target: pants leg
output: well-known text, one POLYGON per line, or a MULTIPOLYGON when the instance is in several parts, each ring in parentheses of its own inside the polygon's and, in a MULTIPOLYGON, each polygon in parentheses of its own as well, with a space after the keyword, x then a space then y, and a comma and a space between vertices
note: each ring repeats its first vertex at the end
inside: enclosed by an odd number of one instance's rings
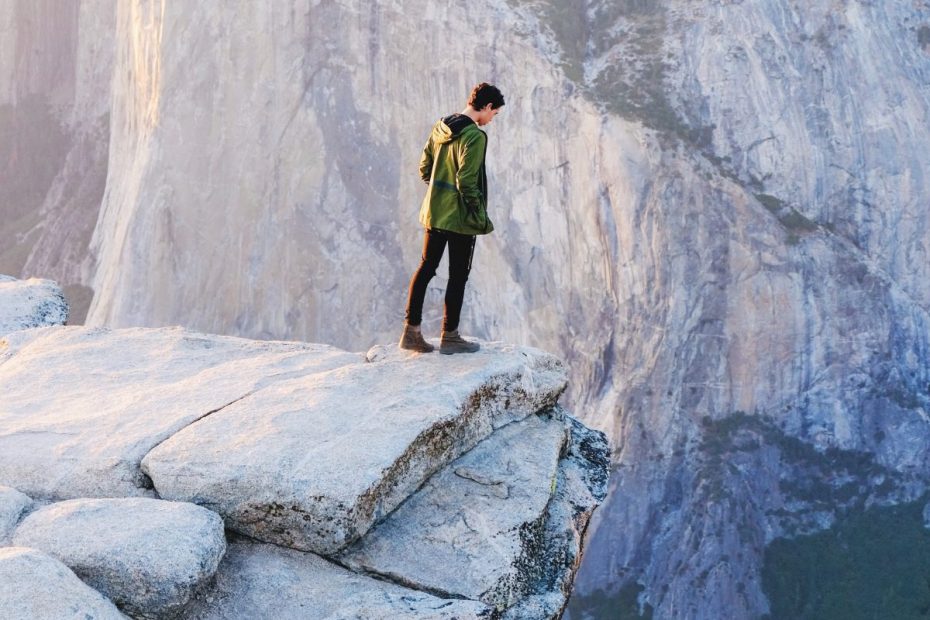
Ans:
POLYGON ((458 327, 464 296, 465 287, 471 267, 476 237, 472 235, 463 235, 449 232, 449 279, 445 297, 443 331, 455 331, 458 327))
POLYGON ((446 238, 444 234, 438 231, 426 230, 424 237, 424 242, 420 266, 414 274, 410 281, 407 306, 405 316, 407 324, 415 326, 420 325, 422 318, 422 310, 428 283, 434 275, 439 264, 446 245, 446 238))

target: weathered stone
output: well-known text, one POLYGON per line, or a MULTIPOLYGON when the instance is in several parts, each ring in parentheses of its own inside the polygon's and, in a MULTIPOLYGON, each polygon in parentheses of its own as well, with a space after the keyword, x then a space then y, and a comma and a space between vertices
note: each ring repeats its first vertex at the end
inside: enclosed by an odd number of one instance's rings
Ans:
POLYGON ((608 441, 604 433, 587 427, 563 411, 559 411, 570 437, 560 461, 554 494, 549 503, 540 542, 533 557, 536 581, 528 587, 531 593, 507 611, 504 620, 521 620, 525 618, 559 618, 566 604, 582 559, 585 535, 595 510, 604 500, 607 494, 610 469, 610 453, 608 441))
POLYGON ((521 600, 515 605, 507 609, 501 616, 502 620, 557 620, 561 618, 561 614, 566 602, 566 595, 560 592, 551 592, 546 594, 528 596, 521 600))
POLYGON ((191 422, 222 408, 273 381, 307 375, 363 359, 359 356, 324 345, 284 342, 268 342, 201 334, 178 328, 113 330, 81 327, 58 327, 14 333, 7 338, 0 370, 0 429, 0 484, 8 484, 36 498, 65 498, 150 495, 151 483, 140 471, 140 461, 148 451, 191 422))
POLYGON ((31 278, 27 280, 21 280, 5 275, 0 275, 0 337, 14 331, 35 327, 64 324, 68 317, 69 307, 58 284, 50 280, 31 278))
POLYGON ((19 620, 122 620, 126 618, 109 600, 83 582, 66 566, 57 560, 35 549, 16 547, 0 548, 0 612, 4 618, 19 620))
POLYGON ((398 355, 379 362, 355 364, 303 378, 275 383, 182 430, 150 452, 141 464, 162 497, 204 504, 222 514, 229 528, 268 542, 327 554, 337 552, 365 533, 373 523, 390 512, 436 471, 488 436, 494 429, 554 404, 567 383, 563 367, 555 357, 538 350, 486 342, 481 352, 451 358, 438 355, 398 355))
POLYGON ((8 540, 17 524, 25 511, 29 510, 33 504, 31 498, 13 488, 4 486, 0 486, 0 546, 7 544, 8 540))
POLYGON ((232 543, 220 566, 214 588, 199 595, 184 615, 193 620, 216 620, 234 618, 273 618, 280 620, 329 619, 333 620, 354 619, 467 620, 492 618, 493 610, 478 601, 443 599, 348 571, 313 554, 264 544, 232 543))
POLYGON ((538 559, 544 554, 540 544, 547 506, 556 484, 558 462, 568 433, 560 415, 547 413, 532 416, 499 429, 467 453, 436 474, 384 521, 338 558, 354 570, 375 573, 419 589, 479 600, 500 608, 510 607, 534 585, 539 575, 538 559))
POLYGON ((226 548, 222 519, 212 511, 191 504, 144 498, 122 498, 118 499, 79 499, 52 504, 36 511, 23 520, 13 536, 14 545, 38 548, 56 558, 72 569, 79 577, 111 599, 121 608, 136 617, 153 618, 174 615, 215 572, 226 548))

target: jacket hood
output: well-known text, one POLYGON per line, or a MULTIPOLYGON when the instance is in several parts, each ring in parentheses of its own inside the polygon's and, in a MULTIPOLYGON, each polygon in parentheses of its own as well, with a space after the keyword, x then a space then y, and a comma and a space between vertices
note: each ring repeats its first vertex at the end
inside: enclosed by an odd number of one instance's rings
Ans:
POLYGON ((464 114, 456 113, 439 120, 434 126, 432 132, 432 138, 435 144, 441 144, 453 141, 464 133, 471 127, 477 127, 474 121, 464 114))

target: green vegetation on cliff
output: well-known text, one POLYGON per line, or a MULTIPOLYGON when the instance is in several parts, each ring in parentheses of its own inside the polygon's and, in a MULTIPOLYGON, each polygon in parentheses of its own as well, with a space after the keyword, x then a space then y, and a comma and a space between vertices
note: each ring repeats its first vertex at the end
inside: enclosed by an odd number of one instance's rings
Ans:
POLYGON ((600 588, 587 595, 574 594, 570 597, 567 608, 572 620, 650 620, 654 617, 652 608, 648 603, 644 607, 643 614, 639 615, 637 598, 644 588, 632 581, 615 593, 608 593, 600 588))
POLYGON ((922 513, 925 500, 896 506, 876 507, 843 516, 829 529, 815 534, 773 541, 766 549, 763 570, 763 588, 771 604, 771 619, 792 619, 843 620, 893 618, 898 620, 930 618, 930 531, 924 527, 922 513))

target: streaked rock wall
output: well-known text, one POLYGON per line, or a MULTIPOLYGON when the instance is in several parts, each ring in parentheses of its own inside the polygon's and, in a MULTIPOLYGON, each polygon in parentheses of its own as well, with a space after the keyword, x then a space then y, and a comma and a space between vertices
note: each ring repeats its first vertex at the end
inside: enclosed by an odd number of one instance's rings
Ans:
MULTIPOLYGON (((557 350, 572 371, 567 401, 575 412, 611 436, 618 473, 578 580, 577 592, 641 583, 640 601, 664 616, 758 615, 768 609, 759 576, 762 548, 774 537, 826 526, 844 503, 830 495, 828 509, 780 484, 796 476, 820 476, 837 485, 857 481, 856 497, 886 502, 909 498, 925 487, 928 391, 927 134, 930 9, 923 3, 807 2, 517 2, 454 3, 332 1, 235 9, 138 0, 80 5, 76 55, 98 55, 95 96, 71 94, 75 123, 105 122, 109 138, 106 167, 92 157, 77 158, 94 170, 67 178, 108 178, 101 202, 74 202, 72 191, 46 194, 40 238, 24 236, 34 222, 13 229, 31 253, 24 269, 94 287, 87 322, 114 326, 182 324, 203 331, 326 342, 354 350, 395 339, 421 242, 416 217, 422 190, 415 166, 430 125, 441 115, 461 109, 470 86, 482 79, 500 84, 508 103, 488 130, 493 235, 478 241, 462 325, 466 333, 557 350), (833 449, 872 463, 862 470, 830 469, 814 457, 833 449), (66 216, 95 223, 89 252, 67 235, 90 227, 52 225, 66 216), (894 488, 875 496, 878 469, 894 488), (792 461, 794 440, 816 451, 792 461), (718 468, 721 453, 743 469, 718 468)), ((17 73, 0 59, 0 94, 39 84, 42 102, 54 100, 45 72, 17 73)), ((426 330, 439 330, 443 269, 427 297, 426 330)), ((29 188, 51 184, 49 172, 29 188)))

